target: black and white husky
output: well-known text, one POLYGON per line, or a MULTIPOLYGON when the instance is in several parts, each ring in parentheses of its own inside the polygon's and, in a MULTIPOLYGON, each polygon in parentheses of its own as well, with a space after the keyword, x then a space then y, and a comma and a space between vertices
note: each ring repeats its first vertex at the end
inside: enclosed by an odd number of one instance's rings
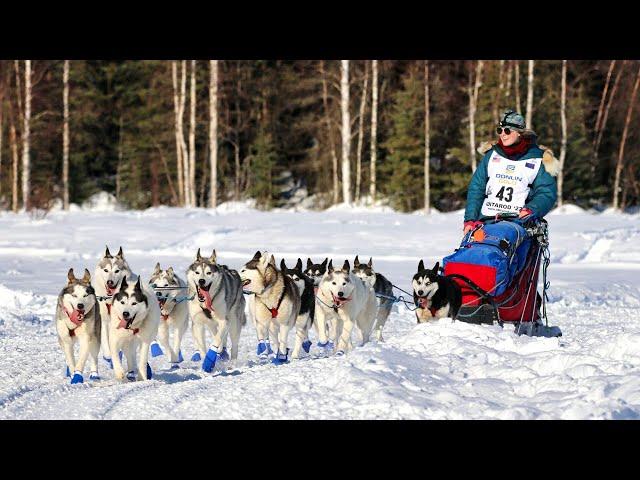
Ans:
POLYGON ((416 314, 418 323, 423 323, 435 318, 437 319, 447 317, 455 319, 457 315, 462 302, 462 296, 460 288, 453 280, 439 275, 439 261, 431 270, 425 269, 423 260, 420 260, 417 273, 414 276, 412 281, 413 289, 414 302, 417 307, 416 314))
MULTIPOLYGON (((106 248, 105 253, 98 263, 94 271, 92 282, 99 305, 100 315, 102 319, 109 319, 111 315, 111 311, 114 295, 119 291, 123 278, 129 279, 132 275, 131 270, 123 255, 122 246, 119 250, 115 257, 110 253, 108 246, 106 248)), ((101 337, 101 343, 104 360, 113 368, 110 350, 108 323, 105 320, 105 328, 102 328, 101 337)))
POLYGON ((255 298, 249 307, 253 309, 252 316, 255 320, 258 342, 257 354, 262 355, 267 349, 266 342, 267 334, 276 354, 273 363, 278 364, 287 363, 289 359, 289 348, 287 348, 288 334, 291 329, 296 327, 296 339, 292 357, 297 357, 303 342, 306 338, 308 325, 307 319, 299 316, 301 303, 299 291, 292 279, 277 269, 274 257, 266 252, 257 251, 254 256, 240 271, 243 288, 247 291, 253 293, 255 298))
POLYGON ((375 338, 379 341, 383 341, 382 334, 382 330, 390 314, 393 304, 393 300, 388 297, 393 297, 393 287, 391 282, 381 274, 373 270, 372 263, 372 257, 367 264, 360 263, 357 255, 354 261, 353 273, 364 281, 368 285, 374 289, 376 295, 379 296, 379 302, 376 323, 373 330, 375 338))
MULTIPOLYGON (((161 320, 158 332, 158 341, 170 355, 171 368, 178 368, 178 364, 183 361, 181 350, 181 340, 187 328, 188 322, 187 292, 186 284, 174 271, 172 267, 163 270, 158 262, 148 283, 156 290, 156 296, 161 312, 161 320), (170 329, 173 333, 173 344, 169 340, 170 329), (172 291, 171 287, 177 287, 172 291)), ((162 350, 155 341, 151 346, 151 352, 154 357, 163 354, 162 350)))
POLYGON ((328 258, 326 258, 323 262, 319 264, 314 264, 308 257, 306 267, 303 273, 312 280, 313 280, 316 291, 321 279, 326 272, 327 268, 328 258))
POLYGON ((141 279, 138 275, 135 283, 129 283, 126 277, 122 279, 119 290, 113 297, 109 327, 109 339, 115 377, 120 380, 125 378, 125 372, 118 352, 123 351, 126 358, 128 371, 126 375, 128 380, 135 380, 136 376, 135 367, 139 378, 145 380, 151 379, 152 373, 148 360, 150 344, 156 339, 161 316, 160 308, 153 292, 141 283, 141 279))
POLYGON ((319 283, 316 300, 315 320, 319 326, 319 335, 321 343, 327 339, 323 338, 322 325, 329 323, 331 340, 335 342, 336 354, 343 354, 351 348, 351 332, 354 326, 359 329, 362 337, 362 344, 367 343, 376 318, 377 303, 374 290, 352 272, 347 259, 341 269, 334 269, 330 260, 327 271, 319 283))
POLYGON ((83 383, 83 371, 87 358, 90 357, 91 369, 90 380, 99 379, 97 365, 100 346, 101 318, 94 291, 91 285, 89 271, 85 268, 83 279, 76 279, 72 268, 67 275, 68 283, 58 296, 56 311, 56 327, 59 343, 64 353, 67 366, 67 377, 72 375, 71 384, 83 383), (80 345, 79 356, 77 363, 74 356, 74 345, 77 341, 80 345))
POLYGON ((231 359, 236 360, 238 353, 238 347, 241 330, 246 323, 245 310, 245 304, 240 277, 236 270, 229 269, 226 265, 218 264, 215 249, 209 258, 202 257, 199 249, 194 261, 187 270, 188 300, 189 313, 193 323, 193 333, 198 352, 191 359, 197 361, 203 357, 202 369, 206 372, 211 372, 215 366, 218 356, 222 359, 229 358, 226 352, 227 336, 231 338, 231 359), (212 342, 208 350, 205 345, 205 326, 209 329, 213 337, 212 342))
MULTIPOLYGON (((296 321, 296 325, 302 322, 304 325, 305 337, 301 345, 305 352, 309 353, 311 342, 308 338, 308 329, 314 323, 315 307, 315 294, 314 281, 302 272, 302 261, 299 257, 296 264, 292 269, 287 268, 285 260, 281 259, 281 271, 286 275, 293 280, 297 287, 300 295, 301 304, 299 313, 296 321)), ((297 358, 297 353, 294 347, 293 358, 297 358)))

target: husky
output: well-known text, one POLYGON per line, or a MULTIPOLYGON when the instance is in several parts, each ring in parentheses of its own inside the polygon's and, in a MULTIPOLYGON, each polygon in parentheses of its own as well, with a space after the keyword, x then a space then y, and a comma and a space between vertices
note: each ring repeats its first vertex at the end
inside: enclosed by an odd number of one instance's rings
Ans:
POLYGON ((202 369, 209 374, 213 369, 219 356, 223 359, 229 358, 226 352, 227 334, 231 339, 231 360, 237 359, 239 339, 242 327, 246 324, 245 305, 240 277, 236 270, 229 269, 226 265, 218 264, 215 248, 209 258, 202 258, 199 248, 194 262, 187 269, 188 301, 188 310, 193 323, 193 333, 198 351, 191 359, 197 361, 203 357, 202 369), (206 350, 205 343, 205 326, 209 329, 213 337, 213 341, 210 347, 206 350))
MULTIPOLYGON (((301 304, 296 323, 297 334, 304 333, 304 337, 301 346, 306 353, 309 353, 311 342, 308 337, 308 331, 310 326, 314 323, 315 305, 315 294, 314 281, 304 274, 302 270, 302 261, 299 257, 295 266, 291 269, 287 268, 285 260, 281 260, 280 268, 283 273, 293 280, 299 292, 301 304)), ((299 351, 295 347, 291 358, 298 358, 299 351)), ((298 346, 298 342, 296 342, 296 347, 298 346)))
POLYGON ((98 369, 98 358, 100 347, 101 318, 94 290, 90 282, 90 272, 85 268, 83 279, 76 279, 72 268, 67 274, 68 283, 58 296, 56 311, 56 327, 59 343, 64 353, 67 366, 67 377, 72 375, 71 384, 83 383, 83 370, 88 356, 90 356, 91 369, 90 380, 99 380, 98 369), (76 341, 80 344, 79 358, 76 364, 74 356, 74 345, 76 341))
POLYGON ((289 350, 287 346, 287 339, 289 331, 296 325, 296 340, 292 357, 297 358, 299 351, 306 336, 307 322, 303 315, 298 323, 301 304, 300 295, 297 287, 293 280, 277 269, 274 257, 266 252, 257 251, 252 259, 241 269, 240 274, 243 288, 254 294, 253 313, 255 319, 258 341, 257 352, 259 356, 265 353, 267 332, 276 354, 273 363, 278 365, 289 361, 289 350))
POLYGON ((118 352, 123 351, 126 358, 128 370, 126 378, 131 381, 136 380, 135 364, 139 379, 148 380, 152 378, 152 371, 148 363, 149 347, 156 337, 161 319, 161 311, 154 294, 141 284, 141 279, 139 275, 136 281, 131 283, 125 277, 121 280, 119 290, 113 297, 109 327, 109 336, 111 355, 116 379, 121 380, 125 377, 124 369, 118 352), (138 360, 136 364, 136 350, 139 346, 138 360))
POLYGON ((335 344, 336 354, 343 354, 351 348, 351 334, 354 324, 360 331, 362 338, 362 345, 368 342, 375 321, 377 305, 374 289, 366 284, 350 270, 349 260, 345 260, 342 269, 338 270, 334 269, 330 260, 328 268, 319 285, 316 300, 316 319, 320 324, 320 318, 324 322, 327 318, 331 320, 330 337, 335 344))
POLYGON ((371 257, 368 264, 360 263, 357 255, 354 260, 353 273, 365 282, 369 287, 373 288, 376 295, 380 298, 374 332, 376 340, 383 341, 382 334, 382 330, 390 314, 393 304, 393 300, 388 297, 393 297, 393 287, 391 282, 381 274, 373 270, 371 257))
POLYGON ((431 270, 425 269, 423 260, 420 260, 417 273, 414 275, 412 283, 413 289, 414 302, 417 307, 416 313, 417 323, 424 323, 434 318, 436 319, 449 317, 455 320, 462 302, 462 296, 460 287, 451 279, 439 275, 439 261, 431 270))
POLYGON ((326 272, 328 260, 327 257, 321 264, 314 264, 308 257, 306 267, 304 271, 304 274, 313 280, 315 289, 317 293, 317 288, 323 276, 326 272))
MULTIPOLYGON (((109 319, 111 316, 111 311, 114 295, 119 291, 121 283, 124 278, 128 279, 132 277, 132 273, 130 268, 123 255, 122 246, 114 258, 110 252, 107 246, 105 252, 95 268, 93 278, 93 285, 99 306, 101 319, 109 319)), ((102 329, 101 338, 101 343, 104 359, 112 369, 113 367, 110 350, 109 335, 110 330, 107 325, 102 329)))
MULTIPOLYGON (((173 267, 169 267, 164 271, 157 262, 149 282, 152 288, 160 287, 156 292, 156 297, 161 313, 161 320, 158 330, 158 339, 163 348, 169 352, 171 367, 173 369, 178 368, 183 359, 180 347, 182 339, 188 324, 188 309, 186 301, 186 283, 174 273, 173 267), (169 329, 173 330, 173 346, 169 341, 169 329), (169 287, 177 287, 174 291, 169 287)), ((151 346, 151 352, 153 356, 163 355, 161 348, 154 342, 151 346)))

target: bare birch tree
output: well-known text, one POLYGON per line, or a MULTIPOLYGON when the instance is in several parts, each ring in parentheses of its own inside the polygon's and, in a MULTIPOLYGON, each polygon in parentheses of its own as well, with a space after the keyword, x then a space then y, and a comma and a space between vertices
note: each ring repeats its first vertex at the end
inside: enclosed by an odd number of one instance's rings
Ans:
POLYGON ((505 61, 500 59, 498 67, 498 84, 496 89, 495 94, 493 105, 493 116, 496 123, 500 120, 499 115, 499 110, 502 97, 502 93, 504 88, 504 67, 505 61))
POLYGON ((557 183, 558 193, 558 205, 563 206, 563 183, 564 175, 563 170, 566 156, 567 146, 567 132, 566 109, 566 87, 567 65, 567 61, 563 59, 562 63, 561 86, 561 106, 560 110, 561 116, 561 132, 562 130, 561 146, 559 162, 560 163, 557 183))
POLYGON ((175 124, 176 159, 177 163, 177 177, 179 201, 178 205, 184 205, 184 192, 183 171, 182 144, 180 138, 180 122, 179 118, 180 114, 180 106, 177 71, 177 61, 171 61, 172 71, 173 92, 174 102, 175 124))
POLYGON ((368 69, 366 61, 364 65, 365 73, 363 83, 363 88, 360 105, 359 114, 359 122, 358 137, 357 150, 356 173, 355 201, 358 202, 360 198, 361 180, 361 165, 364 136, 364 118, 368 92, 368 69))
POLYGON ((19 159, 18 150, 18 144, 15 124, 10 116, 10 145, 12 156, 12 210, 14 213, 18 212, 18 177, 19 173, 18 170, 19 166, 18 157, 19 159))
POLYGON ((527 128, 532 129, 533 100, 534 78, 534 60, 528 60, 528 79, 527 100, 526 123, 527 128))
POLYGON ((209 106, 209 114, 210 120, 209 137, 210 175, 209 207, 214 209, 217 205, 217 166, 218 144, 218 60, 210 60, 209 106))
POLYGON ((342 179, 343 203, 351 204, 350 173, 350 152, 351 130, 351 124, 349 106, 350 102, 349 87, 349 60, 341 60, 341 109, 342 127, 341 131, 342 135, 342 179))
POLYGON ((378 98, 378 60, 372 60, 372 96, 371 119, 371 136, 370 159, 370 193, 371 201, 375 203, 376 191, 376 173, 377 151, 377 120, 378 98))
POLYGON ((190 112, 189 135, 189 167, 190 201, 189 199, 190 206, 196 206, 196 191, 195 174, 196 154, 195 145, 196 115, 196 61, 192 59, 191 64, 190 100, 190 112))
POLYGON ((190 169, 189 165, 190 161, 184 134, 184 115, 186 100, 186 79, 187 69, 186 60, 181 60, 180 96, 179 107, 180 105, 179 116, 179 138, 182 152, 183 168, 184 196, 183 204, 187 207, 191 207, 190 169))
POLYGON ((611 60, 609 66, 607 74, 606 79, 605 85, 602 93, 597 115, 596 124, 595 123, 594 134, 593 145, 594 157, 595 155, 595 149, 598 133, 600 129, 601 122, 604 111, 605 101, 608 91, 612 74, 616 64, 616 60, 611 60))
POLYGON ((610 108, 618 89, 620 79, 627 61, 625 59, 621 65, 616 75, 612 89, 604 111, 602 119, 599 128, 594 149, 594 158, 592 166, 592 171, 597 163, 599 149, 602 138, 602 136, 607 124, 610 108))
POLYGON ((424 170, 424 206, 425 214, 430 214, 430 103, 429 80, 429 61, 427 60, 424 64, 425 88, 425 147, 424 170))
POLYGON ((65 60, 63 70, 63 206, 64 210, 69 210, 69 65, 69 60, 65 60))
POLYGON ((521 106, 520 89, 520 75, 519 60, 515 60, 515 79, 514 83, 515 89, 516 105, 516 109, 518 113, 522 112, 521 106))
POLYGON ((3 122, 4 102, 5 86, 0 80, 0 201, 2 198, 2 158, 3 136, 3 122))
POLYGON ((320 68, 322 79, 323 95, 323 104, 325 116, 325 121, 330 147, 332 162, 333 195, 333 204, 337 204, 339 199, 338 161, 336 151, 333 133, 331 118, 328 103, 328 92, 326 74, 324 68, 324 61, 320 61, 320 68))
POLYGON ((475 126, 475 117, 477 106, 477 102, 482 79, 483 61, 477 59, 475 71, 475 78, 474 80, 473 63, 470 64, 469 71, 469 83, 468 87, 469 107, 469 139, 470 157, 472 172, 475 172, 477 161, 476 163, 475 126))
POLYGON ((625 123, 620 144, 616 167, 613 194, 613 208, 617 210, 619 206, 620 177, 624 166, 624 153, 625 145, 631 120, 636 98, 638 87, 640 83, 640 67, 639 67, 632 92, 630 101, 628 105, 625 123))
POLYGON ((22 176, 22 193, 23 207, 26 211, 30 209, 30 191, 31 187, 30 178, 30 132, 31 110, 31 60, 25 60, 25 71, 24 75, 25 79, 24 117, 23 130, 22 165, 23 169, 22 176))

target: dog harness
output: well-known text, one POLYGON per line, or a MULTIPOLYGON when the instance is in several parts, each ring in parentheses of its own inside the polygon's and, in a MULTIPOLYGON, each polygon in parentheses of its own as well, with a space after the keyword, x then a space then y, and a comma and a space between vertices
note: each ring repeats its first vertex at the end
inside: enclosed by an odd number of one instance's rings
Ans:
POLYGON ((485 189, 485 197, 480 214, 487 216, 494 216, 500 213, 518 213, 524 206, 532 185, 538 173, 542 162, 542 158, 533 158, 516 161, 507 158, 494 151, 487 164, 487 181, 485 189))
POLYGON ((272 319, 276 318, 278 314, 279 308, 284 298, 285 292, 285 287, 283 284, 283 288, 278 302, 275 308, 269 308, 262 300, 258 300, 270 311, 272 319))

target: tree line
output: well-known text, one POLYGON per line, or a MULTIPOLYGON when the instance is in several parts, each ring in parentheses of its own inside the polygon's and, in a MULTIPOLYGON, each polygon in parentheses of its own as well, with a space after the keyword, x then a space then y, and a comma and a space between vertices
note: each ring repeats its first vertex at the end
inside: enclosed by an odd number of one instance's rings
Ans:
POLYGON ((503 110, 513 108, 524 114, 528 125, 538 134, 539 143, 553 149, 563 168, 558 180, 559 204, 570 202, 584 207, 609 206, 622 209, 640 204, 639 133, 636 127, 640 62, 628 60, 352 60, 250 60, 56 61, 52 60, 0 60, 0 210, 49 209, 57 199, 65 209, 99 191, 111 192, 128 208, 140 209, 158 205, 215 207, 221 201, 254 198, 263 209, 282 205, 286 200, 286 171, 312 194, 314 207, 324 208, 337 203, 386 201, 401 211, 436 208, 445 211, 464 207, 467 185, 480 157, 478 143, 496 138, 495 128, 503 110))

